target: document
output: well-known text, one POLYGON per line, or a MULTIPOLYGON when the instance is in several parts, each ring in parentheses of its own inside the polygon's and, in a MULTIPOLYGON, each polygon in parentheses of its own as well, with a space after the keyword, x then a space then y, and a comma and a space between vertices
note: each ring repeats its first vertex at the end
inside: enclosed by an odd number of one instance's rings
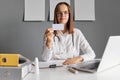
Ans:
POLYGON ((63 64, 63 62, 66 60, 51 60, 47 62, 40 61, 39 64, 39 68, 42 68, 40 69, 44 68, 48 68, 52 65, 56 65, 56 67, 60 67, 61 66, 62 68, 63 64))

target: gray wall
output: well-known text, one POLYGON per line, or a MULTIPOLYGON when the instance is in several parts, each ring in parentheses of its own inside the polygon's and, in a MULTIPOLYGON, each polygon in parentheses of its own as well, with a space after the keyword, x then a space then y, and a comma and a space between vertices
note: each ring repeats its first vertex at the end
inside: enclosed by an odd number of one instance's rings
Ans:
MULTIPOLYGON (((23 21, 24 9, 24 0, 0 0, 0 52, 13 52, 13 53, 17 52, 24 55, 32 60, 34 60, 34 57, 38 56, 40 60, 41 53, 42 51, 43 38, 44 32, 46 28, 51 27, 52 22, 50 22, 48 21, 49 15, 49 0, 45 0, 46 2, 46 20, 43 22, 25 22, 23 21)), ((120 35, 120 8, 119 10, 120 4, 120 0, 95 0, 95 12, 96 20, 93 22, 88 22, 80 21, 74 22, 75 26, 76 27, 80 29, 83 33, 94 50, 97 56, 97 57, 101 57, 103 52, 104 52, 104 49, 107 42, 108 37, 111 35, 120 35)), ((71 6, 73 9, 73 1, 75 0, 71 0, 71 6)))

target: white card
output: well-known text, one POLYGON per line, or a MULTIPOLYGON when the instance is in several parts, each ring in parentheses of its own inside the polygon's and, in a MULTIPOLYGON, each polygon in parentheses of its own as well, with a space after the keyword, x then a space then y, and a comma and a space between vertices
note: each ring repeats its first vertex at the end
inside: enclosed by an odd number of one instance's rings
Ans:
POLYGON ((53 29, 56 30, 64 30, 64 25, 62 24, 52 24, 53 29))

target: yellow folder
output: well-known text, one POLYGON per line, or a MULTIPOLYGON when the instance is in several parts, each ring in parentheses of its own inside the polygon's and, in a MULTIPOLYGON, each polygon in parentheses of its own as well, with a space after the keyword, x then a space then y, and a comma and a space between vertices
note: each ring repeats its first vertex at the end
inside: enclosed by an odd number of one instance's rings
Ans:
POLYGON ((18 66, 19 64, 19 54, 1 54, 0 52, 0 66, 18 66))

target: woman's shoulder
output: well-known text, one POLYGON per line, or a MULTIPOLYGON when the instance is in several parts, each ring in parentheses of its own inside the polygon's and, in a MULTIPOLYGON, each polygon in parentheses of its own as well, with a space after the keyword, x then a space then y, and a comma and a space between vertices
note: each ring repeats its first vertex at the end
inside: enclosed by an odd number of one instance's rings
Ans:
POLYGON ((74 28, 74 36, 78 37, 82 39, 84 36, 81 30, 76 28, 74 28))
POLYGON ((81 30, 77 28, 74 28, 74 34, 82 34, 81 30))

